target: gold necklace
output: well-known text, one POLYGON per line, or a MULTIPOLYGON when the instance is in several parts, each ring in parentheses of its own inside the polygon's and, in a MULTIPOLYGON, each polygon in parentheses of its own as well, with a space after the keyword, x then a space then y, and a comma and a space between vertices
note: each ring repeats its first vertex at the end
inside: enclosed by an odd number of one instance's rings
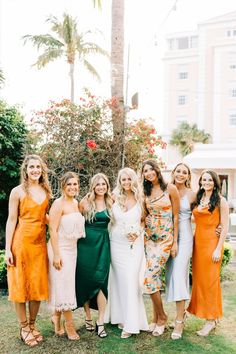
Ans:
POLYGON ((201 207, 205 207, 209 205, 210 199, 211 198, 202 197, 200 201, 200 205, 201 207))

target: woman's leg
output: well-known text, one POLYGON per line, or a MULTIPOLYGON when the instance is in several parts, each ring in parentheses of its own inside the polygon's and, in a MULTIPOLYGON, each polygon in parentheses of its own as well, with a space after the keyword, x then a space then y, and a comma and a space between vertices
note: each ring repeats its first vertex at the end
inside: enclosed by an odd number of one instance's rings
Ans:
POLYGON ((64 334, 65 333, 64 328, 61 322, 61 313, 62 315, 61 311, 55 311, 51 318, 51 320, 54 325, 54 330, 56 335, 60 336, 64 334))
POLYGON ((153 305, 153 318, 159 327, 165 324, 167 320, 167 315, 165 314, 162 302, 160 291, 158 291, 150 295, 153 305))
POLYGON ((68 338, 68 339, 73 340, 79 340, 80 338, 75 329, 72 316, 72 311, 64 311, 63 313, 65 320, 65 328, 68 338))
POLYGON ((94 327, 91 315, 91 313, 89 305, 89 301, 84 304, 85 318, 85 322, 86 330, 90 332, 93 332, 95 328, 94 327))
POLYGON ((35 324, 36 318, 39 310, 40 304, 40 302, 38 301, 30 301, 29 304, 29 325, 33 333, 33 334, 38 342, 41 342, 43 339, 43 337, 40 332, 36 329, 35 324))
POLYGON ((106 306, 106 299, 102 291, 100 290, 97 296, 98 314, 98 318, 96 326, 98 335, 99 336, 104 339, 107 335, 104 328, 104 318, 106 306))
POLYGON ((178 339, 182 337, 183 327, 184 327, 185 315, 185 300, 181 300, 183 301, 177 301, 176 304, 176 316, 174 329, 171 335, 171 338, 174 339, 178 339))
POLYGON ((26 313, 26 303, 21 303, 15 302, 14 304, 17 317, 20 324, 20 334, 22 339, 26 344, 30 346, 34 346, 38 344, 38 343, 31 330, 28 323, 26 313))

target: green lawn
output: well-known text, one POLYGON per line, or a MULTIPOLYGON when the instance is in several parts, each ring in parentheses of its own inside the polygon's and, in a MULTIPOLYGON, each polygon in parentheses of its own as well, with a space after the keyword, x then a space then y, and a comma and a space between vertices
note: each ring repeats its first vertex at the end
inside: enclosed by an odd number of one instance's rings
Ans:
MULTIPOLYGON (((106 327, 109 335, 106 339, 99 339, 95 333, 90 333, 85 330, 83 318, 83 311, 79 310, 74 313, 75 323, 81 337, 80 342, 74 342, 70 341, 65 337, 58 338, 53 335, 53 328, 50 322, 50 316, 46 304, 42 304, 41 310, 38 320, 38 325, 46 339, 37 347, 33 348, 29 348, 20 341, 18 328, 14 311, 11 304, 7 300, 5 296, 1 296, 0 327, 0 354, 16 354, 23 353, 44 354, 65 353, 63 354, 82 353, 121 353, 125 354, 144 353, 161 353, 165 354, 180 353, 212 353, 216 354, 221 353, 236 353, 236 281, 235 268, 228 268, 227 274, 229 274, 231 279, 223 282, 224 317, 216 331, 206 338, 200 338, 195 333, 201 326, 203 322, 193 317, 189 317, 186 324, 183 338, 177 341, 170 340, 171 329, 167 329, 162 337, 158 338, 146 333, 142 333, 127 339, 120 339, 120 330, 115 326, 110 325, 106 327)), ((173 320, 174 312, 174 304, 164 304, 169 316, 169 322, 173 320)), ((148 313, 150 318, 151 312, 151 304, 149 298, 145 296, 145 301, 148 313)), ((94 312, 94 320, 96 317, 96 312, 94 312)))

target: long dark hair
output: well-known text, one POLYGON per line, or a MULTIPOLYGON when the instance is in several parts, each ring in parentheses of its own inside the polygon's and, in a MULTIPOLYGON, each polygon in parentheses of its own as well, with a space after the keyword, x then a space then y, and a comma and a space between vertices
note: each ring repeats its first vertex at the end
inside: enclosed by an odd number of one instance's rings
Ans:
POLYGON ((192 208, 193 208, 196 206, 200 205, 200 202, 205 191, 203 187, 202 189, 202 178, 203 174, 208 173, 212 178, 214 183, 214 187, 211 196, 210 195, 209 206, 208 211, 213 212, 215 208, 220 206, 220 197, 221 185, 220 180, 218 176, 215 171, 209 170, 204 170, 201 174, 198 184, 199 184, 199 190, 198 190, 195 203, 193 203, 192 208))
POLYGON ((156 173, 159 185, 163 192, 165 191, 167 187, 167 183, 165 182, 160 169, 157 162, 153 159, 149 159, 143 162, 141 171, 143 179, 143 185, 144 195, 146 196, 150 196, 153 186, 152 182, 146 180, 143 176, 143 174, 144 166, 147 165, 151 166, 152 168, 156 173))

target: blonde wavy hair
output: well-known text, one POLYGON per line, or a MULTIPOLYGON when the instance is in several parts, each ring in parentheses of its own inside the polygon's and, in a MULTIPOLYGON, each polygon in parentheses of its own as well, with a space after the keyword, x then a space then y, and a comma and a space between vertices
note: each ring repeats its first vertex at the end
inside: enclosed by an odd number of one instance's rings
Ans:
POLYGON ((94 220, 96 212, 96 202, 95 204, 96 197, 95 188, 98 183, 99 180, 102 179, 104 180, 107 186, 107 190, 104 196, 104 198, 106 209, 107 212, 109 217, 112 218, 112 206, 113 202, 111 194, 110 186, 108 178, 105 174, 101 173, 98 173, 92 177, 90 184, 90 188, 86 198, 88 204, 88 208, 85 209, 84 214, 86 220, 90 222, 94 220))
POLYGON ((118 203, 122 210, 125 210, 125 204, 127 196, 125 191, 122 186, 121 181, 122 175, 126 174, 131 180, 131 190, 133 193, 136 200, 140 205, 142 208, 143 202, 143 195, 142 191, 137 174, 134 170, 128 167, 121 169, 118 174, 116 187, 113 192, 116 199, 118 203))
POLYGON ((174 175, 174 173, 179 166, 183 165, 188 171, 188 176, 189 176, 188 180, 185 181, 185 185, 187 188, 191 188, 191 183, 192 175, 190 167, 186 164, 182 162, 181 162, 177 164, 174 168, 171 173, 171 183, 175 184, 174 175))
POLYGON ((60 179, 60 188, 63 195, 63 192, 66 187, 67 183, 70 179, 75 178, 77 180, 78 184, 78 189, 79 187, 79 177, 76 173, 69 171, 67 172, 63 175, 62 176, 60 179))
POLYGON ((39 179, 39 183, 45 191, 47 195, 48 199, 52 197, 52 193, 51 188, 49 184, 48 177, 47 167, 43 160, 42 160, 40 156, 33 154, 29 155, 25 157, 21 166, 21 183, 26 194, 29 194, 29 188, 28 179, 27 168, 30 160, 35 160, 39 161, 42 169, 42 173, 39 179))

